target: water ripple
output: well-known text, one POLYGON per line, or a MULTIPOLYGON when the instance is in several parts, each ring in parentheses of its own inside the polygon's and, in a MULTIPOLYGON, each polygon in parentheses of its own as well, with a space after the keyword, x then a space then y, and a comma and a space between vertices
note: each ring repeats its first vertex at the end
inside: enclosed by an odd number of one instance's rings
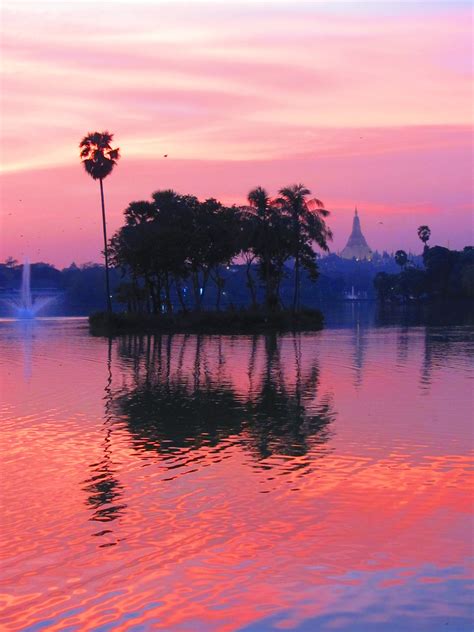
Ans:
POLYGON ((401 630, 470 629, 470 587, 472 511, 472 364, 474 340, 471 330, 429 328, 330 330, 317 334, 256 337, 128 336, 111 341, 89 337, 82 321, 40 321, 31 331, 20 330, 12 323, 0 323, 0 357, 4 398, 0 407, 2 456, 2 630, 271 630, 280 627, 304 630, 401 630))

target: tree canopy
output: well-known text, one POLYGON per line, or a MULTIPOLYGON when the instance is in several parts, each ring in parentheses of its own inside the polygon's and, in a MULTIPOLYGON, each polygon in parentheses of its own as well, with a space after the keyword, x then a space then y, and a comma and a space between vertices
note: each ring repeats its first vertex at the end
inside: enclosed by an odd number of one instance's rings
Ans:
POLYGON ((113 135, 107 131, 102 132, 89 132, 81 141, 79 145, 80 149, 80 156, 86 172, 95 180, 102 180, 110 174, 120 157, 119 148, 112 148, 111 144, 113 139, 113 135))
MULTIPOLYGON (((129 275, 132 281, 127 295, 136 287, 136 296, 146 294, 145 308, 156 313, 163 311, 171 312, 178 305, 183 310, 200 310, 210 281, 217 287, 216 310, 220 307, 221 296, 225 291, 225 281, 222 270, 233 262, 239 256, 247 263, 247 283, 254 307, 257 307, 257 285, 263 286, 265 298, 263 308, 276 311, 281 305, 280 285, 290 263, 294 260, 295 286, 300 283, 300 268, 306 270, 311 280, 315 281, 318 277, 315 245, 326 251, 332 235, 324 220, 329 214, 320 201, 306 199, 310 192, 301 184, 280 189, 280 196, 272 200, 265 189, 259 186, 248 193, 249 206, 227 206, 212 197, 202 201, 192 195, 182 195, 172 190, 158 190, 152 194, 152 201, 132 201, 124 212, 125 223, 110 240, 110 251, 113 263, 129 275)), ((144 304, 136 300, 127 300, 127 304, 144 304)))

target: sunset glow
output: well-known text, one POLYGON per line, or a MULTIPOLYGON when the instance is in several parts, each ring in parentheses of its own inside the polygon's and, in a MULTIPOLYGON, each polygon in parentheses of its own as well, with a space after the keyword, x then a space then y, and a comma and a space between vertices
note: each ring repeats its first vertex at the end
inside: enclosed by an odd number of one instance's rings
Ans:
POLYGON ((147 198, 159 187, 242 204, 249 189, 261 183, 272 192, 293 181, 303 181, 333 211, 330 222, 335 234, 333 250, 340 250, 348 236, 354 205, 359 207, 366 237, 375 250, 420 249, 415 227, 429 222, 435 243, 461 248, 472 240, 471 68, 470 64, 471 14, 470 3, 312 2, 236 3, 88 2, 3 2, 2 76, 2 180, 0 257, 27 257, 60 265, 100 260, 101 244, 98 192, 79 165, 77 145, 82 135, 95 129, 110 129, 123 156, 106 189, 110 230, 120 226, 122 212, 130 200, 147 198))

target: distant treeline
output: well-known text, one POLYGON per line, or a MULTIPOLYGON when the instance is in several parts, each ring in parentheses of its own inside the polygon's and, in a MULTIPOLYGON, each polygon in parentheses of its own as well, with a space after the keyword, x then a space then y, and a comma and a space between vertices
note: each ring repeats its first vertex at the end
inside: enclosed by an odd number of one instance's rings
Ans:
MULTIPOLYGON (((346 260, 334 254, 322 256, 315 252, 314 245, 318 244, 324 253, 332 235, 324 220, 328 214, 320 201, 308 199, 309 191, 299 184, 280 190, 278 199, 271 200, 263 188, 250 191, 248 207, 226 207, 213 198, 200 202, 196 197, 167 190, 154 193, 151 201, 131 202, 124 213, 125 223, 110 240, 109 254, 114 267, 110 271, 110 286, 114 310, 153 314, 247 307, 275 312, 281 308, 297 310, 303 305, 312 308, 350 297, 369 300, 377 297, 384 302, 405 302, 448 297, 472 297, 474 293, 474 249, 470 246, 459 252, 437 246, 429 247, 430 229, 426 226, 419 227, 418 234, 424 245, 423 255, 409 255, 400 249, 395 255, 374 253, 371 261, 346 260)), ((56 300, 47 308, 50 314, 87 314, 104 308, 105 280, 104 267, 98 264, 72 265, 61 270, 43 262, 31 265, 31 281, 33 294, 56 295, 56 300)), ((0 298, 14 298, 21 284, 22 265, 10 258, 0 265, 0 298)))
MULTIPOLYGON (((48 314, 83 315, 104 309, 105 282, 103 264, 89 263, 78 266, 74 264, 60 270, 47 263, 32 263, 31 268, 31 281, 34 294, 56 295, 56 299, 48 308, 48 314)), ((362 298, 375 299, 374 278, 379 270, 392 274, 398 269, 394 257, 387 253, 375 254, 372 261, 359 261, 342 259, 334 253, 317 259, 319 277, 316 285, 308 279, 307 274, 303 272, 301 282, 301 302, 310 307, 318 307, 325 303, 339 301, 352 291, 352 286, 362 298)), ((221 273, 224 285, 221 294, 222 308, 250 306, 250 294, 247 286, 249 273, 256 281, 256 299, 259 304, 264 300, 264 290, 259 282, 257 265, 237 260, 233 264, 223 267, 221 273)), ((19 291, 23 265, 11 258, 0 264, 0 298, 12 297, 19 291)), ((114 309, 118 311, 128 310, 129 292, 122 292, 131 279, 118 268, 112 268, 110 274, 114 309)), ((283 305, 290 306, 293 298, 292 270, 291 261, 284 268, 280 291, 280 299, 283 305)), ((205 310, 214 308, 217 298, 217 288, 211 278, 202 305, 205 310)), ((183 291, 186 296, 193 291, 188 282, 183 284, 183 291)), ((0 300, 0 313, 7 314, 5 307, 0 300)), ((420 265, 423 259, 419 256, 412 259, 420 265)), ((178 309, 179 305, 176 297, 172 297, 178 309)))
MULTIPOLYGON (((44 295, 56 298, 48 307, 47 313, 55 315, 85 315, 92 311, 104 308, 105 294, 105 283, 104 266, 96 263, 88 263, 78 266, 74 263, 68 267, 60 270, 47 263, 40 262, 31 264, 31 285, 33 296, 44 295)), ((10 258, 0 265, 0 313, 8 315, 8 299, 14 299, 20 290, 23 265, 12 258, 10 258)), ((116 290, 121 281, 121 274, 119 270, 111 270, 112 287, 116 290)))
POLYGON ((413 262, 402 249, 395 253, 395 260, 402 270, 397 274, 381 271, 375 276, 374 283, 379 301, 386 302, 403 302, 438 299, 465 299, 474 297, 474 248, 470 246, 466 247, 461 251, 455 251, 439 246, 430 247, 425 245, 422 262, 413 262))

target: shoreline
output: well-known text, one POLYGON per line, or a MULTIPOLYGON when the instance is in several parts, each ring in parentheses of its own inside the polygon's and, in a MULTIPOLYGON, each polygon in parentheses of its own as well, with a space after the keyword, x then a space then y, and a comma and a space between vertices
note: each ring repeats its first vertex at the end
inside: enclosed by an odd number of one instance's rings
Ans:
POLYGON ((124 312, 114 313, 110 315, 106 312, 97 312, 89 315, 88 320, 91 333, 95 335, 103 335, 137 333, 168 333, 223 334, 233 335, 272 332, 311 331, 320 331, 324 326, 324 318, 321 310, 304 308, 295 314, 290 310, 282 310, 270 314, 256 310, 209 311, 154 315, 150 314, 131 314, 124 312))

